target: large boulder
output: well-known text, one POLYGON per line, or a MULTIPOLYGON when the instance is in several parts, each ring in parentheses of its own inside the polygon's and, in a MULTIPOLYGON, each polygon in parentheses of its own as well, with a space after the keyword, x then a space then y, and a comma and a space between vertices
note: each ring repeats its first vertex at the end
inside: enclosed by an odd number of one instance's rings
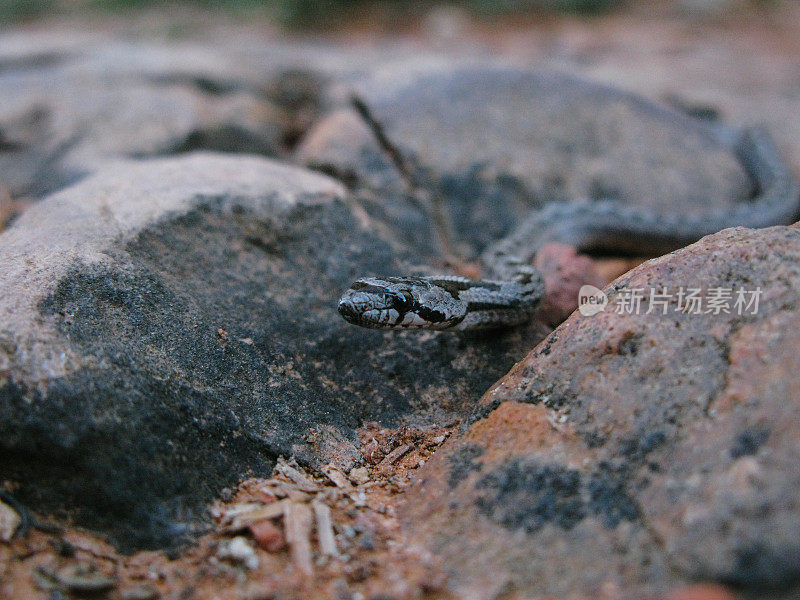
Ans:
POLYGON ((545 334, 537 324, 502 336, 481 337, 368 331, 348 325, 336 313, 337 298, 350 282, 364 274, 413 272, 430 258, 412 248, 400 250, 378 234, 339 183, 320 174, 254 157, 194 154, 181 157, 111 163, 94 175, 35 204, 0 237, 0 397, 0 481, 18 485, 18 497, 39 510, 71 510, 78 522, 105 531, 123 548, 175 545, 198 521, 201 507, 219 490, 251 474, 268 475, 278 455, 291 456, 315 468, 330 462, 346 470, 359 459, 357 429, 367 420, 389 425, 443 425, 469 415, 480 395, 545 334))
POLYGON ((508 234, 528 211, 551 201, 614 198, 626 205, 662 215, 723 210, 749 199, 754 192, 747 171, 718 135, 721 131, 685 114, 622 91, 566 75, 487 64, 470 63, 462 66, 425 64, 392 70, 379 68, 351 85, 354 108, 336 111, 313 127, 296 152, 300 161, 351 178, 365 186, 393 189, 404 184, 427 189, 438 202, 456 246, 464 254, 480 252, 487 244, 508 234))
POLYGON ((710 580, 737 587, 749 598, 797 598, 800 575, 800 466, 800 361, 796 330, 800 276, 800 228, 793 226, 760 230, 730 229, 708 237, 687 248, 639 266, 606 288, 609 301, 605 311, 592 315, 573 314, 482 398, 481 418, 424 466, 417 485, 408 492, 403 518, 415 542, 428 547, 448 564, 454 589, 464 598, 523 597, 617 597, 621 594, 652 594, 687 581, 710 580), (680 290, 700 289, 703 306, 679 305, 680 290), (645 297, 637 312, 631 300, 638 293, 645 297), (737 307, 740 289, 746 303, 737 307))

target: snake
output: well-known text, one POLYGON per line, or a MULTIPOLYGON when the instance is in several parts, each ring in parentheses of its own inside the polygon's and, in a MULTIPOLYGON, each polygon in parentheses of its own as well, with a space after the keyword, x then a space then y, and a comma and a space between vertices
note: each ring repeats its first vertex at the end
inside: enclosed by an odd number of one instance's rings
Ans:
POLYGON ((338 312, 348 323, 372 329, 404 329, 465 331, 516 327, 530 321, 544 296, 543 275, 531 265, 538 249, 546 243, 557 242, 573 246, 580 252, 624 252, 652 255, 664 254, 693 243, 702 237, 730 227, 760 228, 791 223, 800 215, 800 188, 772 138, 763 126, 757 126, 736 130, 720 126, 709 131, 737 157, 753 183, 754 193, 751 199, 728 209, 698 214, 661 214, 624 204, 614 199, 579 199, 567 202, 553 202, 533 211, 508 235, 488 247, 481 256, 487 279, 473 279, 455 275, 364 277, 351 284, 338 302, 338 312))

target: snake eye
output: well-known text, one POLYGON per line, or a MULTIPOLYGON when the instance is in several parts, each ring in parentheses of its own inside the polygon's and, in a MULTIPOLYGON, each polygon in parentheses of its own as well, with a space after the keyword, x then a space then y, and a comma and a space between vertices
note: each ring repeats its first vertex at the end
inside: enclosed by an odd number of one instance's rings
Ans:
POLYGON ((404 312, 410 310, 413 306, 415 301, 412 293, 406 290, 402 290, 393 294, 393 298, 395 305, 396 309, 404 312))

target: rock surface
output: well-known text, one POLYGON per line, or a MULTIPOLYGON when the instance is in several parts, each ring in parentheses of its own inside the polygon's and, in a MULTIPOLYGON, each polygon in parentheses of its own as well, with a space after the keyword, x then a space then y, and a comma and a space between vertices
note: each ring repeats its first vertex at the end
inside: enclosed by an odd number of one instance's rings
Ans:
POLYGON ((606 288, 610 302, 605 311, 590 317, 575 313, 538 346, 481 400, 485 416, 426 464, 404 510, 403 519, 417 541, 448 562, 455 590, 465 598, 512 597, 618 597, 622 594, 650 594, 692 581, 712 581, 734 586, 750 598, 794 598, 800 588, 800 513, 798 507, 800 434, 800 382, 796 328, 800 279, 800 228, 793 226, 758 230, 732 229, 710 236, 685 249, 641 265, 606 288), (713 302, 702 307, 703 314, 676 310, 679 288, 702 288, 701 297, 710 298, 714 288, 734 289, 727 313, 714 314, 713 302), (643 300, 640 314, 616 313, 621 300, 638 289, 663 288, 673 295, 668 305, 643 300), (736 289, 761 290, 757 309, 735 310, 736 289))
POLYGON ((358 456, 357 428, 367 421, 417 425, 449 423, 470 413, 478 397, 546 333, 537 325, 501 336, 477 337, 380 333, 348 326, 336 313, 336 302, 343 289, 361 274, 409 272, 428 258, 410 250, 402 254, 360 222, 342 185, 322 175, 253 157, 196 154, 178 158, 109 163, 102 171, 35 204, 0 237, 0 283, 6 292, 0 300, 0 468, 4 481, 20 483, 19 498, 42 510, 74 508, 78 522, 105 531, 123 548, 174 544, 194 524, 198 509, 222 487, 240 481, 248 472, 267 475, 279 453, 318 467, 330 461, 348 471, 358 456))
POLYGON ((374 48, 367 52, 326 43, 280 42, 239 30, 204 36, 199 40, 123 40, 111 36, 66 30, 62 31, 0 32, 0 189, 8 189, 13 196, 39 197, 100 168, 104 160, 162 155, 198 150, 250 153, 286 157, 295 144, 341 90, 340 82, 375 69, 377 65, 414 57, 415 63, 438 63, 414 47, 374 48))
POLYGON ((374 186, 376 180, 389 185, 400 179, 424 188, 439 196, 454 238, 474 254, 491 242, 506 235, 527 211, 551 201, 581 198, 612 198, 659 213, 723 209, 750 198, 752 191, 748 176, 735 157, 715 139, 707 125, 678 112, 621 91, 562 75, 489 65, 449 66, 445 67, 413 66, 399 71, 377 70, 352 86, 361 120, 353 112, 341 111, 321 121, 300 149, 299 159, 374 186), (394 179, 386 174, 392 165, 396 171, 394 179))
MULTIPOLYGON (((212 49, 204 43, 174 42, 169 44, 125 42, 72 33, 60 39, 42 34, 26 36, 9 33, 0 36, 0 185, 16 196, 41 196, 96 170, 107 159, 164 155, 196 150, 255 153, 271 156, 283 155, 320 108, 326 84, 322 67, 308 67, 309 53, 291 57, 284 46, 259 64, 241 57, 235 44, 219 45, 212 49)), ((267 53, 271 45, 262 43, 260 51, 267 53)))
POLYGON ((561 244, 544 244, 536 254, 534 265, 542 274, 545 282, 545 296, 537 312, 537 319, 555 328, 578 308, 578 299, 580 290, 583 285, 601 287, 613 277, 605 279, 595 263, 589 257, 578 254, 574 248, 561 244))

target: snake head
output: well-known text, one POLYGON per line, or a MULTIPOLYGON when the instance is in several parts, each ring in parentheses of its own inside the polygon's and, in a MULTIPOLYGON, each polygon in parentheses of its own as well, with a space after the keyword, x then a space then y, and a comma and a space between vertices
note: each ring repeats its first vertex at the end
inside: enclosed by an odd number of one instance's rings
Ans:
POLYGON ((376 329, 397 329, 404 328, 427 329, 446 329, 454 326, 463 320, 466 313, 466 306, 446 291, 423 278, 411 277, 388 277, 386 278, 363 278, 354 282, 339 301, 338 311, 346 321, 359 326, 376 329))

